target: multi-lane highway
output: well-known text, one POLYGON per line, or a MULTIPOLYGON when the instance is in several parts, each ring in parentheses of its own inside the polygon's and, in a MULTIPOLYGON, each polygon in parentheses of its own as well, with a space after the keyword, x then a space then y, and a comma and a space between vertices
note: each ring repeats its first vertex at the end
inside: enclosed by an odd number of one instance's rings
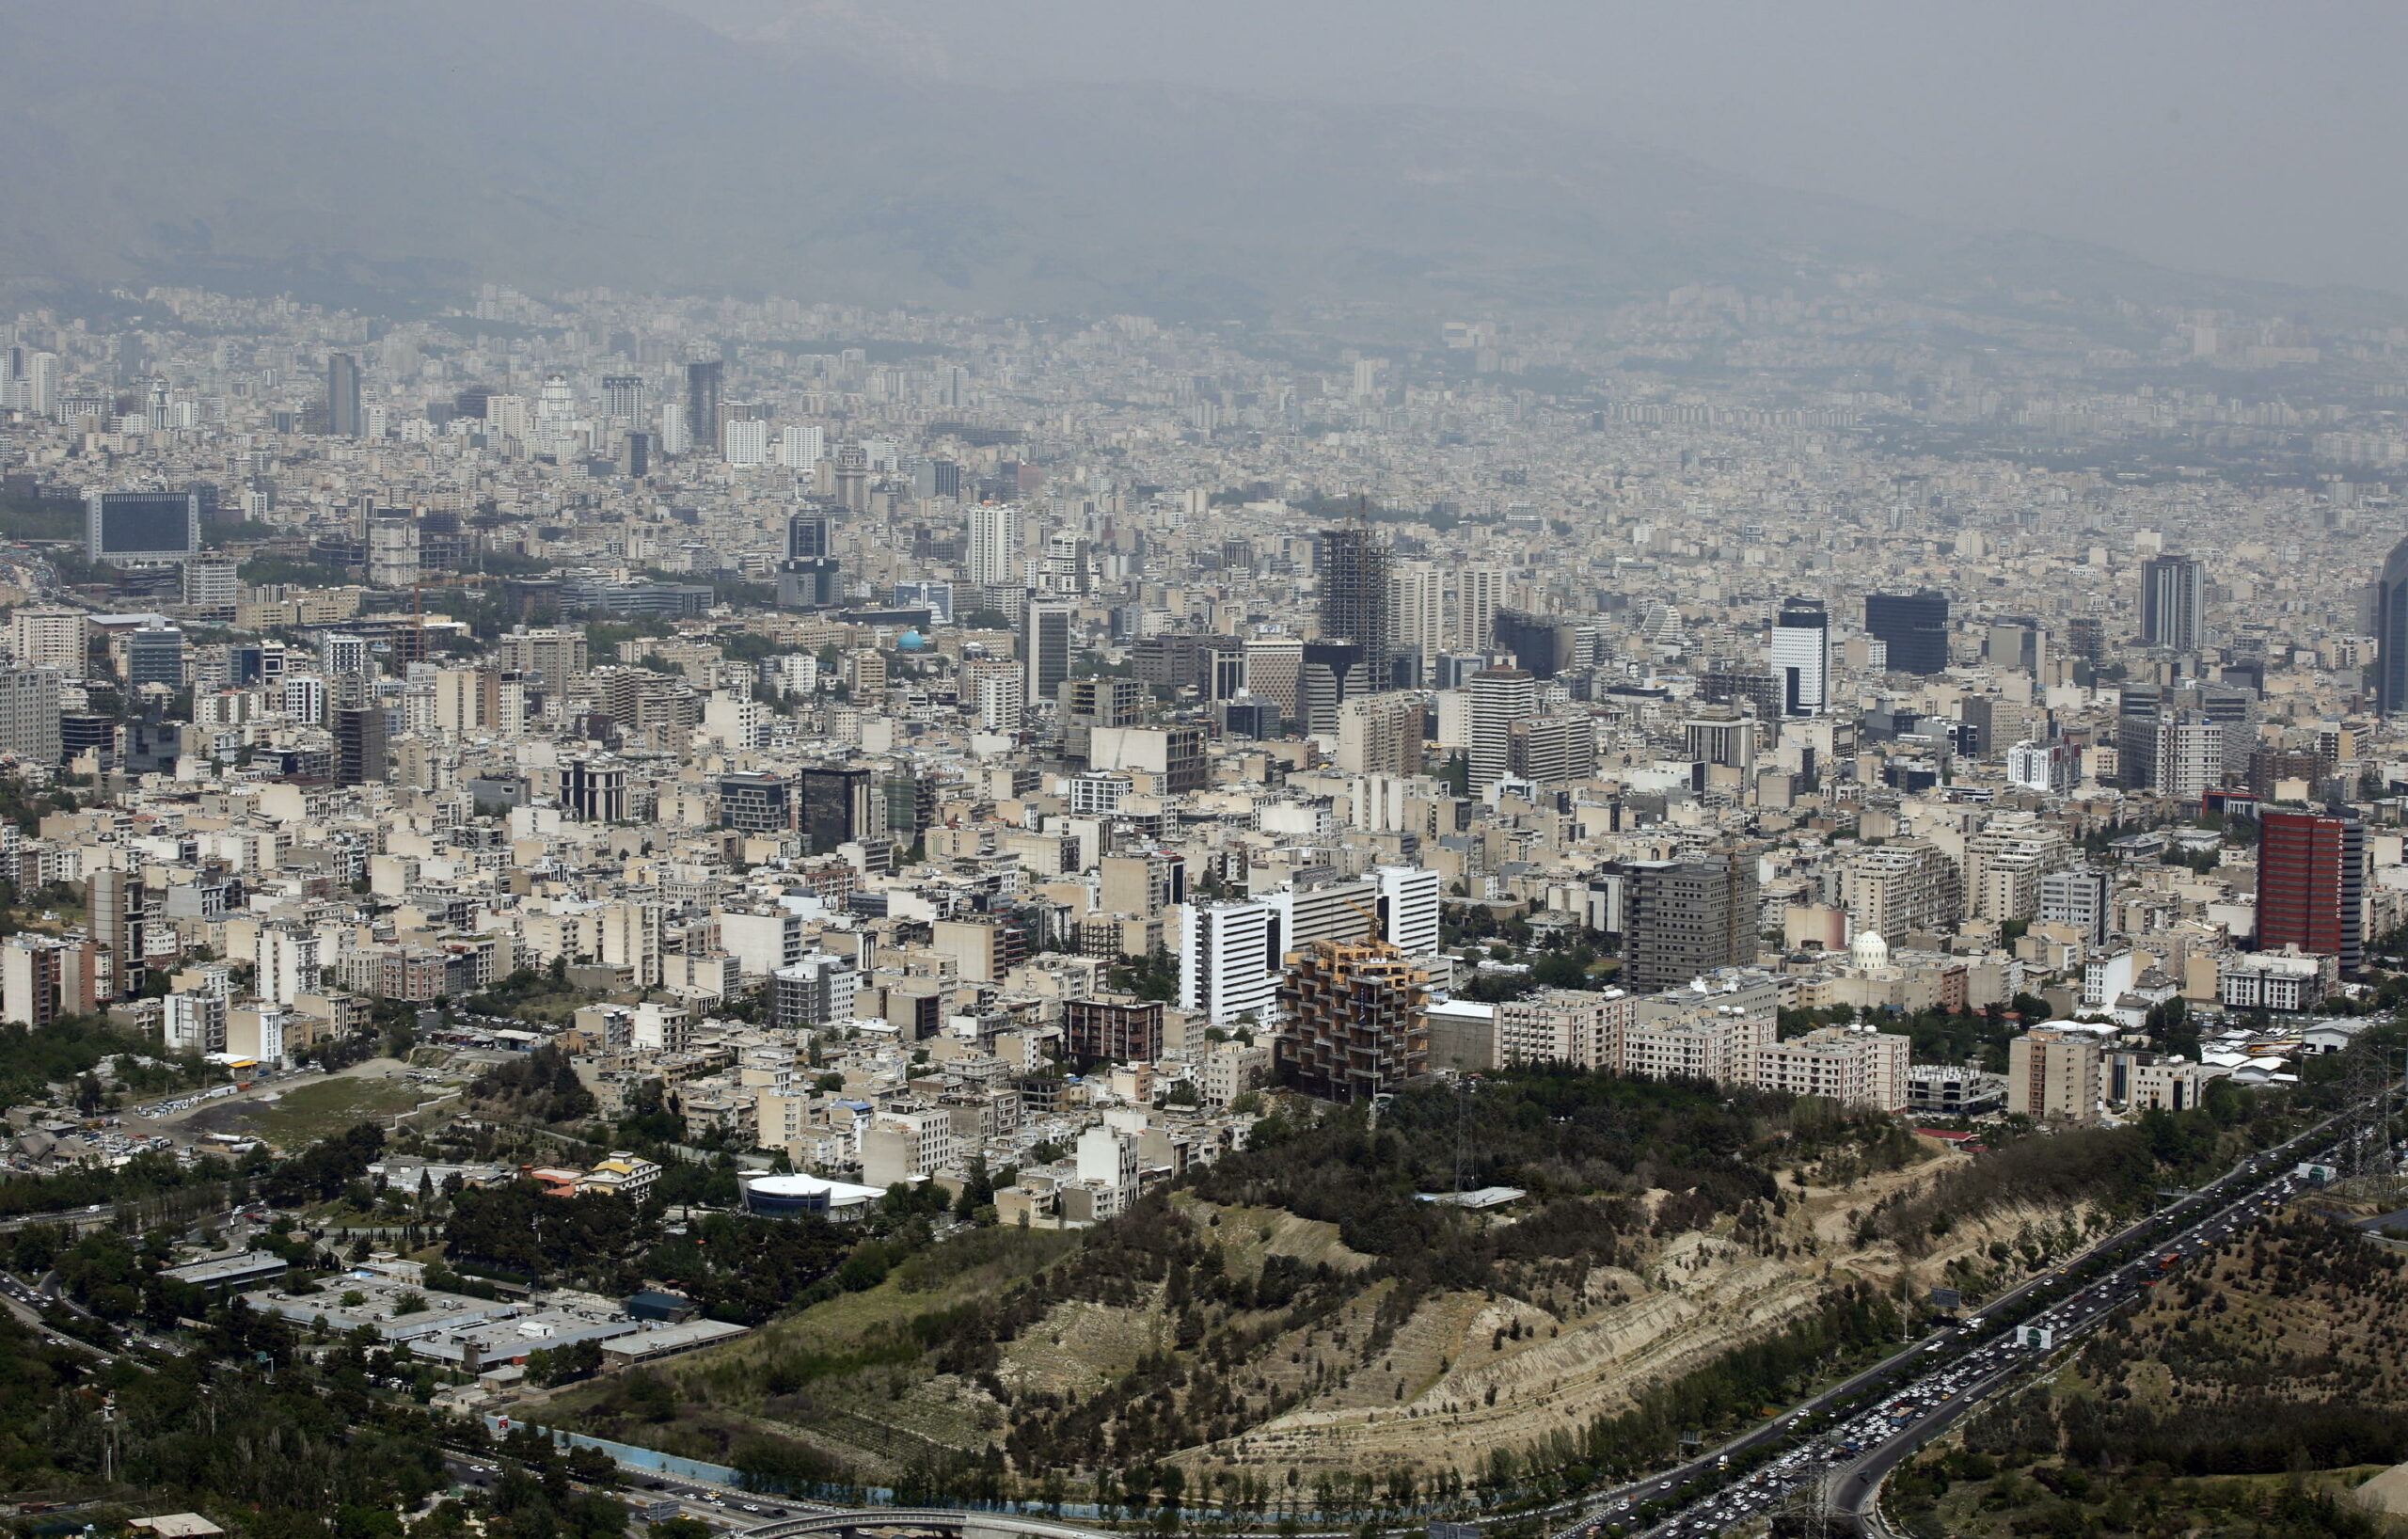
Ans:
POLYGON ((1887 1471, 1980 1402, 2010 1385, 2042 1351, 2023 1344, 2019 1326, 2040 1326, 2052 1345, 2085 1331, 2168 1270, 2167 1257, 2187 1257, 2221 1243, 2241 1224, 2301 1188, 2293 1167, 2328 1144, 2335 1123, 2328 1120, 2259 1155, 1989 1302, 1961 1327, 1943 1328, 1754 1430, 1678 1467, 1589 1499, 1579 1519, 1557 1539, 1588 1539, 1609 1529, 1657 1539, 1711 1533, 1794 1500, 1801 1488, 1821 1484, 1833 1514, 1863 1525, 1887 1471))

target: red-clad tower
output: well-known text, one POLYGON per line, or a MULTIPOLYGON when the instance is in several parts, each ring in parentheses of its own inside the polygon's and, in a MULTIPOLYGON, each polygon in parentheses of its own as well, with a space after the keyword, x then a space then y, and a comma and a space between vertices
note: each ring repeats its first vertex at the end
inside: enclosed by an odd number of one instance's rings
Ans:
POLYGON ((2270 950, 2292 944, 2305 952, 2336 957, 2342 976, 2354 977, 2362 970, 2364 946, 2364 839, 2362 824, 2352 813, 2268 809, 2262 813, 2257 912, 2258 945, 2270 950))

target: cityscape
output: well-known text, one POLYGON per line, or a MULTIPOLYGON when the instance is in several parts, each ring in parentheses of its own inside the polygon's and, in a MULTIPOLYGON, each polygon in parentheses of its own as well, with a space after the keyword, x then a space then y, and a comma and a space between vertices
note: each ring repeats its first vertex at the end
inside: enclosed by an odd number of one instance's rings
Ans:
POLYGON ((504 270, 411 289, 0 269, 0 1372, 1 1515, 17 1532, 287 1539, 1312 1536, 2391 1534, 2408 1524, 2408 299, 1997 259, 1976 274, 1815 254, 1768 282, 1724 271, 1569 298, 1463 279, 1441 302, 1304 289, 1262 311, 896 298, 866 283, 541 282, 504 270))

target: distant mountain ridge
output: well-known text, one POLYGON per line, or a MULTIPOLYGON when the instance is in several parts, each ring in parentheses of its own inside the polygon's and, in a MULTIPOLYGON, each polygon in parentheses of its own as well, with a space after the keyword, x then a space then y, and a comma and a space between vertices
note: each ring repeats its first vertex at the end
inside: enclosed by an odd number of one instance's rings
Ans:
POLYGON ((746 41, 636 0, 412 0, 411 4, 112 0, 47 8, 20 2, 0 16, 0 278, 401 293, 495 280, 539 290, 594 285, 671 291, 761 293, 959 309, 1255 318, 1316 301, 1364 301, 1422 311, 1599 305, 1700 280, 1778 290, 1840 268, 1877 267, 1926 286, 1999 279, 2096 295, 2270 309, 2283 290, 2180 275, 2067 242, 1977 239, 1835 199, 1783 191, 1512 114, 1324 105, 1164 87, 982 87, 926 80, 864 56, 746 41))

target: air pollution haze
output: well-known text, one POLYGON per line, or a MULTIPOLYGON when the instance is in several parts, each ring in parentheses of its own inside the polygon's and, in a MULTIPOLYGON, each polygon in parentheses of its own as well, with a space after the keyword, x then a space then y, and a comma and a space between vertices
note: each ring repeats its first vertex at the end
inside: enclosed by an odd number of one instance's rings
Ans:
POLYGON ((8 140, 0 167, 0 261, 12 278, 87 283, 173 280, 395 297, 474 281, 797 293, 944 305, 1256 318, 1298 304, 1593 306, 1694 281, 1775 286, 1867 267, 1941 295, 1987 284, 2211 306, 2278 284, 2320 289, 2326 315, 2384 314, 2406 215, 2381 190, 2406 109, 2376 76, 2401 19, 2361 11, 2353 33, 2236 8, 1594 7, 1574 4, 1110 5, 1064 0, 989 7, 959 0, 439 0, 404 5, 103 0, 71 8, 9 5, 0 71, 8 140))

